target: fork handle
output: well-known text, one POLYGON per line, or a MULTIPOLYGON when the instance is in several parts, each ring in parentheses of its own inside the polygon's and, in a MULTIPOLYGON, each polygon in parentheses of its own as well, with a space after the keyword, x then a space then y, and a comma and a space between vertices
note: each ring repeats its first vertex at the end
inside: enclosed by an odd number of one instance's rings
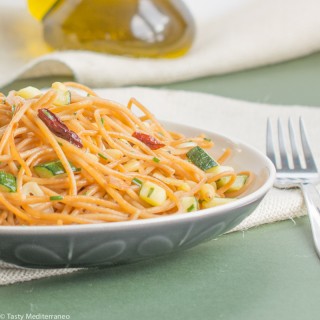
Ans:
POLYGON ((301 184, 301 189, 303 193, 308 213, 311 226, 314 243, 316 251, 320 259, 320 195, 315 186, 315 185, 308 183, 303 183, 305 184, 301 184))

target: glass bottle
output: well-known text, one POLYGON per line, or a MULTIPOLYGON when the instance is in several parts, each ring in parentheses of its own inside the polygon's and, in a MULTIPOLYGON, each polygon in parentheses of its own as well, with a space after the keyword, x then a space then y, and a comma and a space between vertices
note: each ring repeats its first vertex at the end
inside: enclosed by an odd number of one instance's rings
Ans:
POLYGON ((43 22, 44 39, 53 47, 60 50, 69 49, 90 50, 115 54, 143 57, 154 57, 174 58, 185 54, 191 46, 195 32, 194 20, 187 8, 181 0, 40 0, 28 0, 29 8, 32 14, 43 22))

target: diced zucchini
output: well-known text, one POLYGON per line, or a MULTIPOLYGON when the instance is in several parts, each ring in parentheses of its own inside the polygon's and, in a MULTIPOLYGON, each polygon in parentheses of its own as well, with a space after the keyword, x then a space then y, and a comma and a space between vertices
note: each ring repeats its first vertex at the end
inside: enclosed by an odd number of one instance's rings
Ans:
POLYGON ((71 93, 63 83, 59 82, 55 82, 52 84, 52 88, 56 90, 57 94, 57 96, 54 102, 55 105, 60 106, 67 105, 71 103, 71 93))
POLYGON ((21 97, 25 99, 31 99, 35 97, 39 96, 43 93, 40 90, 34 87, 30 86, 24 88, 19 90, 16 94, 21 97))
POLYGON ((50 196, 49 200, 50 198, 50 201, 56 201, 63 200, 63 196, 59 195, 57 196, 50 196))
POLYGON ((51 87, 56 90, 66 91, 68 90, 67 88, 63 83, 59 82, 55 82, 53 83, 52 83, 51 87))
POLYGON ((210 169, 219 165, 216 160, 213 159, 205 150, 198 146, 196 146, 187 152, 187 156, 190 161, 198 167, 204 171, 206 171, 210 169))
MULTIPOLYGON (((33 196, 40 197, 45 195, 45 194, 38 184, 39 183, 37 183, 33 181, 30 181, 22 185, 21 191, 23 195, 28 196, 26 197, 33 196)), ((30 207, 36 209, 38 208, 39 209, 44 213, 53 213, 54 211, 53 207, 51 206, 46 206, 46 208, 43 208, 42 205, 44 203, 38 202, 40 203, 30 204, 29 205, 30 207)))
POLYGON ((55 100, 54 99, 54 104, 58 106, 62 106, 67 105, 71 103, 71 93, 68 89, 67 91, 57 90, 57 96, 55 100))
POLYGON ((209 201, 203 201, 202 204, 202 208, 209 208, 225 204, 229 203, 236 200, 237 199, 231 198, 222 198, 216 197, 209 201))
POLYGON ((135 159, 132 159, 127 162, 128 163, 123 164, 124 169, 128 172, 134 172, 139 170, 140 165, 140 161, 139 161, 135 159))
POLYGON ((10 173, 8 173, 4 171, 0 171, 0 192, 16 192, 17 188, 16 181, 16 177, 10 173))
POLYGON ((178 185, 178 190, 186 191, 187 192, 191 190, 191 189, 190 185, 186 182, 182 183, 179 187, 178 185))
MULTIPOLYGON (((231 187, 226 191, 231 192, 232 192, 240 190, 244 185, 248 177, 247 175, 238 175, 235 180, 231 187)), ((219 188, 225 185, 230 181, 230 177, 226 176, 224 177, 223 177, 217 181, 217 187, 219 188)))
POLYGON ((234 172, 234 169, 232 167, 228 166, 219 165, 214 167, 213 167, 206 171, 208 173, 212 173, 216 175, 224 172, 231 171, 229 172, 234 172))
POLYGON ((192 196, 188 196, 190 197, 184 197, 181 199, 181 203, 184 210, 184 212, 188 212, 197 211, 199 209, 198 206, 198 202, 196 198, 192 196))
POLYGON ((23 185, 22 190, 21 190, 24 195, 29 196, 31 195, 36 196, 42 196, 45 194, 36 182, 29 181, 23 185))
MULTIPOLYGON (((54 176, 66 173, 66 172, 60 160, 56 160, 51 162, 40 164, 33 167, 33 168, 38 175, 42 178, 50 178, 54 176)), ((81 169, 76 167, 70 163, 73 172, 77 172, 81 171, 81 169)))
POLYGON ((139 187, 141 187, 143 183, 142 182, 142 181, 137 178, 133 178, 132 180, 132 184, 133 183, 139 187))
POLYGON ((147 181, 143 183, 139 194, 140 198, 149 204, 153 206, 159 206, 163 204, 166 200, 167 198, 166 191, 161 187, 149 181, 147 181))

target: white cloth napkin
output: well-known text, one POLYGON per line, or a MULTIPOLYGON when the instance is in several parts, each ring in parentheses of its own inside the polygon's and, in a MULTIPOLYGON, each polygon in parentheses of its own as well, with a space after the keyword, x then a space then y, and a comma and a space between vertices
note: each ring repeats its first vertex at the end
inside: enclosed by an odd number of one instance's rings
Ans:
MULTIPOLYGON (((263 152, 265 148, 265 130, 267 117, 274 119, 278 117, 286 118, 289 113, 293 120, 297 120, 299 116, 303 116, 306 125, 311 146, 314 151, 318 167, 320 163, 320 149, 318 144, 320 133, 318 122, 320 118, 320 108, 313 107, 285 106, 278 106, 240 101, 205 94, 179 91, 159 90, 133 87, 120 89, 96 90, 102 96, 126 104, 130 97, 134 96, 152 111, 157 118, 167 120, 198 127, 199 131, 204 130, 214 131, 227 136, 250 144, 263 152)), ((267 195, 255 212, 232 231, 245 230, 249 228, 263 224, 288 219, 292 219, 306 214, 303 204, 302 196, 299 190, 282 190, 272 189, 267 195)), ((0 263, 0 285, 7 284, 74 272, 78 269, 43 270, 39 269, 33 270, 17 268, 9 265, 0 263)))
POLYGON ((140 59, 81 51, 51 52, 42 39, 42 25, 30 16, 26 8, 26 0, 1 0, 0 5, 0 87, 17 78, 37 77, 51 75, 74 75, 77 81, 93 87, 105 87, 138 84, 151 85, 178 81, 239 70, 281 61, 305 55, 320 50, 320 0, 230 0, 226 1, 216 0, 184 0, 194 16, 197 28, 197 35, 193 46, 190 52, 182 58, 170 60, 164 59, 140 59))

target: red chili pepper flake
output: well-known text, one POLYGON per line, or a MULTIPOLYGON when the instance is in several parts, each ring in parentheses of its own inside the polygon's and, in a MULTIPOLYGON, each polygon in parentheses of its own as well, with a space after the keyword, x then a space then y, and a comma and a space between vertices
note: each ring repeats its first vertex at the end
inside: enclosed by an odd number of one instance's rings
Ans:
POLYGON ((152 136, 139 132, 135 132, 131 135, 135 138, 139 140, 145 144, 151 149, 154 150, 164 147, 165 145, 157 140, 152 136))
POLYGON ((56 115, 47 109, 43 108, 38 110, 38 116, 46 125, 50 130, 53 133, 57 136, 73 144, 79 148, 83 148, 83 145, 79 136, 74 132, 69 129, 68 128, 56 115))

